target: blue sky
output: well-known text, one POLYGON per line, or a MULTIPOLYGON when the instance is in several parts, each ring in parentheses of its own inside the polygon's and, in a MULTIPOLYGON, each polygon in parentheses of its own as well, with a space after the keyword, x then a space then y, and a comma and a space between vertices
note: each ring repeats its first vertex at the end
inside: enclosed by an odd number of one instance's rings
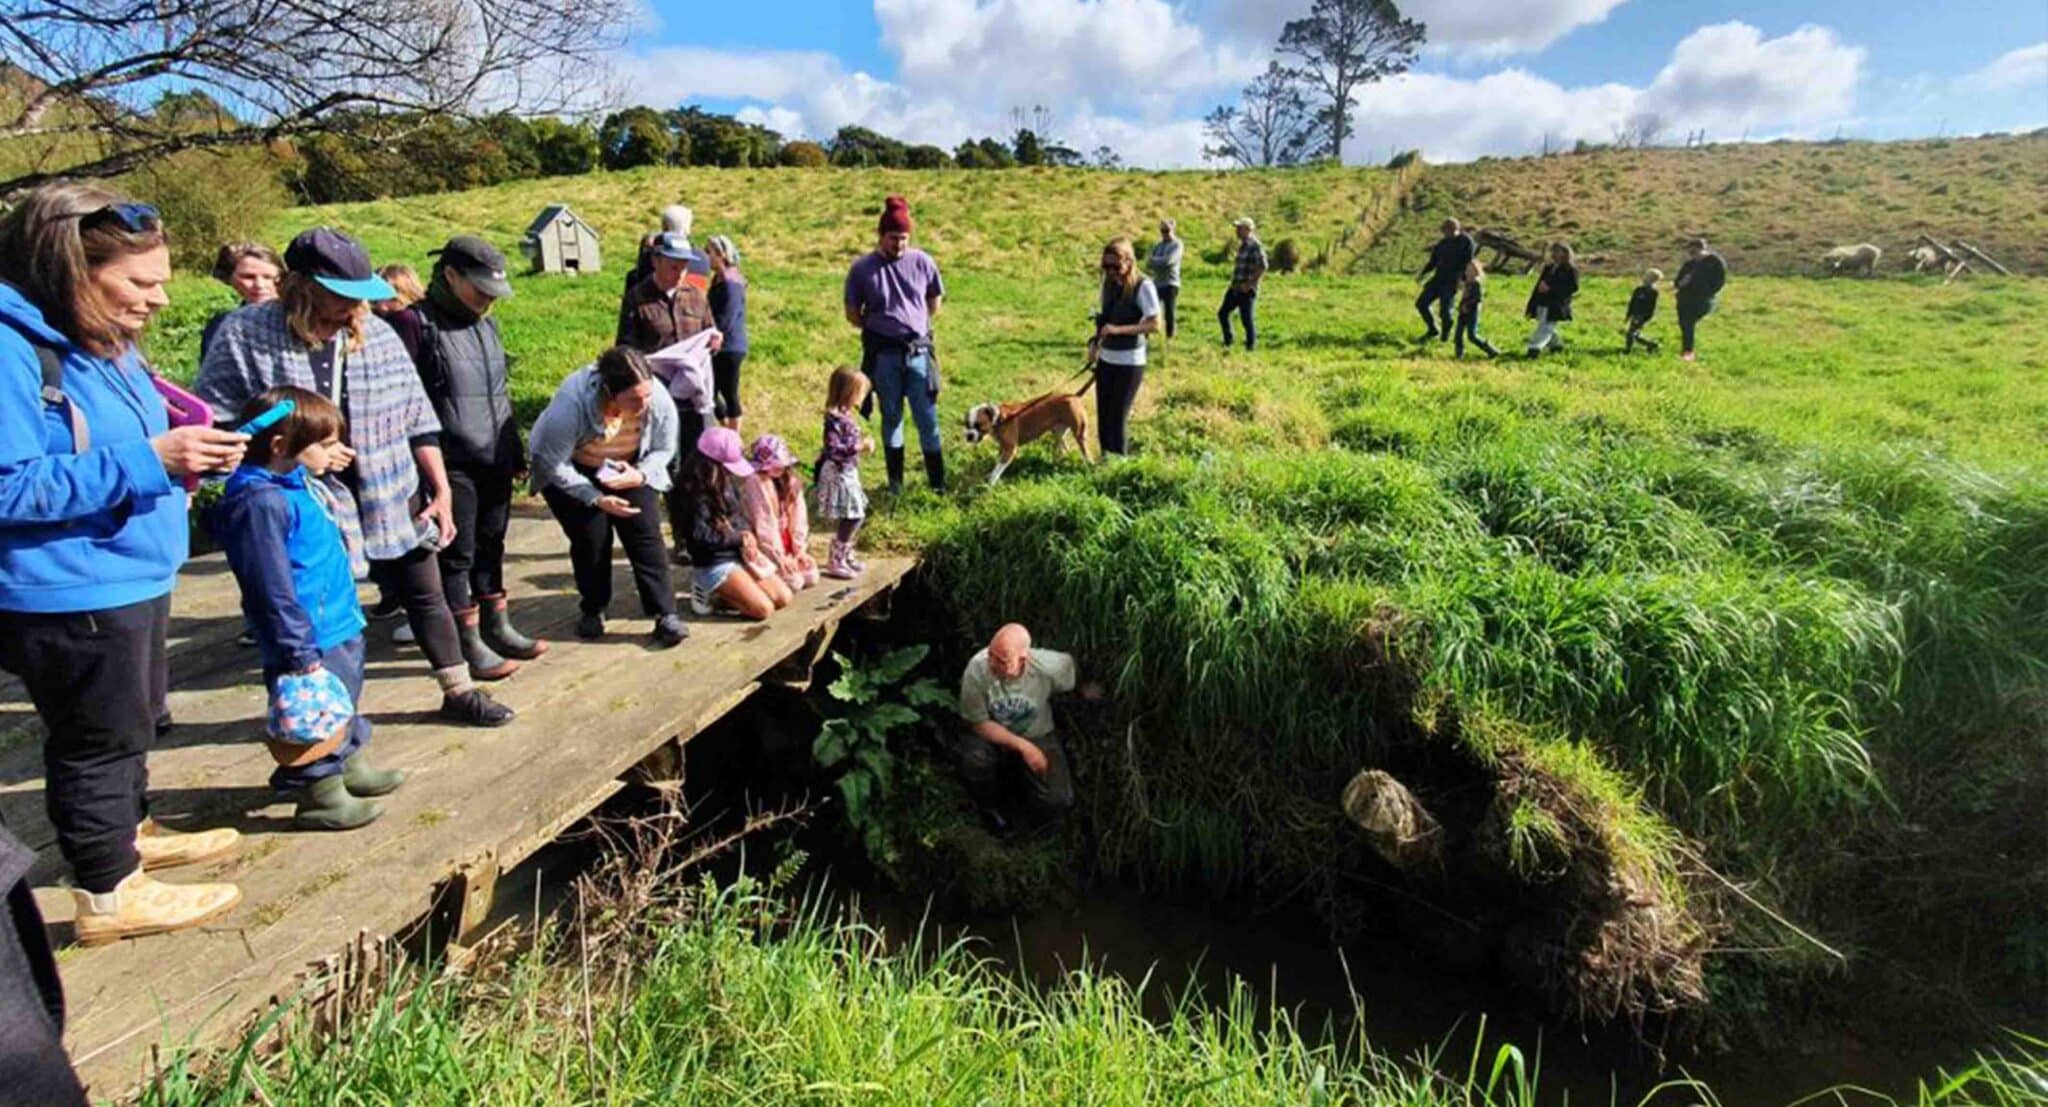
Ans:
MULTIPOLYGON (((1402 10, 1430 25, 1430 45, 1411 75, 1371 89, 1359 99, 1360 141, 1345 152, 1351 160, 1377 160, 1389 150, 1418 147, 1436 161, 1529 152, 1546 142, 1603 141, 1629 121, 1653 117, 1673 136, 1701 127, 1714 139, 1845 136, 1879 138, 2031 129, 2048 124, 2048 0, 1736 2, 1724 0, 1411 0, 1402 10)), ((1309 0, 766 0, 717 7, 656 0, 649 26, 619 65, 623 97, 660 106, 689 102, 737 112, 791 135, 824 138, 847 122, 950 147, 966 136, 1008 132, 1010 108, 1042 103, 1053 112, 1059 137, 1084 150, 1109 144, 1135 165, 1201 164, 1201 117, 1263 67, 1282 23, 1306 10, 1309 0)))

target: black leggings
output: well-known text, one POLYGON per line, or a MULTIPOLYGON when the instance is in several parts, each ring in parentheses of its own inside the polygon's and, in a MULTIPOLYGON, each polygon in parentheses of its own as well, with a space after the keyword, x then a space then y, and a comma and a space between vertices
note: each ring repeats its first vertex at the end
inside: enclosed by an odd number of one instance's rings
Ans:
POLYGON ((140 866, 134 837, 146 813, 147 753, 154 740, 155 719, 168 679, 167 631, 171 604, 168 596, 101 611, 64 614, 0 613, 0 667, 20 677, 47 732, 44 745, 46 807, 62 854, 71 865, 79 888, 105 894, 140 866))
POLYGON ((1695 349, 1696 324, 1709 312, 1696 309, 1689 310, 1682 305, 1677 312, 1677 316, 1682 339, 1682 351, 1691 354, 1695 349))
POLYGON ((447 598, 437 554, 421 547, 399 558, 371 562, 371 577, 388 591, 395 593, 403 605, 418 644, 435 671, 466 665, 453 615, 447 598))
POLYGON ((745 351, 733 352, 720 351, 712 356, 715 417, 720 420, 739 419, 743 413, 740 397, 739 383, 741 367, 747 355, 745 351))
POLYGON ((1177 302, 1180 291, 1179 285, 1158 285, 1156 289, 1161 303, 1164 332, 1169 339, 1177 333, 1177 302))
POLYGON ((1454 330, 1452 318, 1453 305, 1459 286, 1453 282, 1445 284, 1430 284, 1422 289, 1415 303, 1415 307, 1424 320, 1431 334, 1441 336, 1450 334, 1454 330), (1436 307, 1436 317, 1432 318, 1431 305, 1436 307))
POLYGON ((624 547, 644 613, 653 616, 676 614, 675 596, 660 528, 658 492, 644 485, 627 491, 609 493, 625 500, 640 512, 632 517, 615 517, 550 485, 543 490, 544 500, 569 539, 573 572, 583 614, 604 614, 613 596, 612 554, 614 538, 624 547))
POLYGON ((670 470, 671 488, 664 496, 670 531, 670 539, 676 551, 683 551, 691 523, 689 498, 681 489, 683 467, 696 451, 698 439, 707 427, 705 416, 696 410, 678 410, 678 444, 670 470))
POLYGON ((513 489, 512 473, 498 470, 466 471, 451 467, 448 472, 456 534, 455 541, 438 555, 447 604, 456 611, 476 606, 478 596, 501 596, 505 591, 503 568, 513 489))
POLYGON ((1455 351, 1458 356, 1463 356, 1465 343, 1469 339, 1473 345, 1490 356, 1496 356, 1498 351, 1477 332, 1479 317, 1476 311, 1470 315, 1461 315, 1457 321, 1455 335, 1455 351))
POLYGON ((1099 363, 1096 380, 1098 441, 1103 452, 1121 455, 1127 453, 1126 429, 1128 417, 1143 379, 1144 368, 1140 366, 1125 366, 1099 363))

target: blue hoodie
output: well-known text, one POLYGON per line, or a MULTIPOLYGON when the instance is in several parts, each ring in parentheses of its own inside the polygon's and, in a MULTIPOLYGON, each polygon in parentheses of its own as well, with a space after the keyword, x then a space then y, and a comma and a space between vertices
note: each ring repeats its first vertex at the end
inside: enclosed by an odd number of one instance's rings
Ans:
POLYGON ((244 612, 255 634, 266 672, 303 671, 327 651, 356 638, 366 626, 344 537, 322 500, 311 489, 303 466, 283 474, 246 462, 229 477, 221 500, 209 520, 241 588, 244 612))
POLYGON ((168 412, 133 350, 113 362, 76 347, 45 321, 42 312, 13 286, 0 281, 0 611, 54 613, 97 611, 156 599, 169 593, 188 551, 187 499, 183 488, 170 479, 149 440, 168 429, 168 412), (27 334, 63 356, 63 389, 88 424, 90 449, 76 453, 67 412, 41 402, 41 362, 27 334))

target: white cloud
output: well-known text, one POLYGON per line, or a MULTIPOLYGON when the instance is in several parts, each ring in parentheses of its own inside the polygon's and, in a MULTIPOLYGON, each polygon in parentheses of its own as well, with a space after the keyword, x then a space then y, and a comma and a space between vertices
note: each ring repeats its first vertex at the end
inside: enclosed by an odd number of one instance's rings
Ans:
MULTIPOLYGON (((1427 47, 1436 51, 1483 56, 1494 56, 1539 51, 1579 27, 1598 23, 1628 0, 1411 0, 1400 5, 1402 13, 1427 25, 1427 47)), ((1270 48, 1287 21, 1307 15, 1310 0, 1211 0, 1202 9, 1206 23, 1258 48, 1270 48)))
POLYGON ((1765 39, 1757 28, 1736 21, 1699 28, 1676 45, 1671 59, 1643 95, 1639 110, 1655 113, 1664 119, 1727 132, 1762 125, 1805 125, 1843 118, 1852 111, 1866 51, 1842 43, 1830 28, 1808 25, 1774 39, 1765 39))
POLYGON ((1992 92, 2011 91, 2038 84, 2048 84, 2048 41, 2013 50, 1999 57, 1980 70, 1961 79, 1958 83, 1964 91, 1992 92))

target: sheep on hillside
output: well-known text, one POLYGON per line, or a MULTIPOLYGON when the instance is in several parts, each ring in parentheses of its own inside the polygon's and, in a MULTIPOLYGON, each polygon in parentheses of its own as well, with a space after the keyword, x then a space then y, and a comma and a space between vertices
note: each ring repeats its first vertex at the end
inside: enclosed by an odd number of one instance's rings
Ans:
POLYGON ((1913 272, 1918 273, 1931 267, 1939 271, 1944 268, 1942 255, 1933 247, 1923 244, 1910 251, 1908 256, 1914 263, 1913 272))
POLYGON ((1867 276, 1872 275, 1882 255, 1881 249, 1874 244, 1865 243, 1852 246, 1838 246, 1826 252, 1822 259, 1822 265, 1830 275, 1859 272, 1867 276))

